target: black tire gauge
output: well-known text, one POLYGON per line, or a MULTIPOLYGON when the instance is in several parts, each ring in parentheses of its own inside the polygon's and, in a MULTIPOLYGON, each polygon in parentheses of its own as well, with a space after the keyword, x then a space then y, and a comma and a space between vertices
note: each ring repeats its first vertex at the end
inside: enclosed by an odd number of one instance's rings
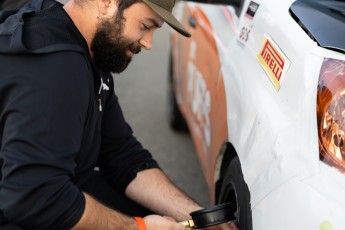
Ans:
POLYGON ((181 222, 179 222, 187 228, 191 228, 195 229, 200 228, 206 228, 212 226, 217 225, 231 221, 236 219, 235 212, 236 214, 237 209, 236 205, 233 203, 223 203, 225 204, 221 204, 210 207, 195 211, 191 213, 190 214, 192 218, 192 219, 181 222))

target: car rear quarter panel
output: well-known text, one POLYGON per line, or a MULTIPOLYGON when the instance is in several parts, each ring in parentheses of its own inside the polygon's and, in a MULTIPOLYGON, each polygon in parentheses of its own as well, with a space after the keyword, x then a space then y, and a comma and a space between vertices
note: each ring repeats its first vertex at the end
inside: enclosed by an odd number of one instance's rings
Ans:
MULTIPOLYGON (((344 199, 333 192, 344 185, 344 175, 336 176, 337 172, 322 174, 323 179, 318 181, 316 186, 306 182, 312 177, 319 174, 321 170, 319 158, 316 116, 316 92, 320 68, 325 54, 320 54, 320 49, 315 42, 311 40, 292 18, 289 13, 289 7, 293 1, 280 1, 269 0, 265 1, 256 1, 260 6, 253 20, 253 25, 247 44, 239 43, 237 38, 228 44, 227 49, 222 58, 222 70, 226 88, 227 100, 229 140, 235 146, 241 161, 244 176, 251 193, 254 229, 314 229, 329 221, 335 227, 341 228, 345 226, 339 215, 334 211, 329 215, 329 210, 343 210, 344 199), (267 34, 289 60, 290 65, 278 91, 274 86, 256 58, 262 49, 262 42, 267 34), (338 178, 337 182, 332 182, 325 184, 325 178, 332 180, 338 178)), ((239 32, 246 16, 242 13, 238 26, 239 32)), ((249 5, 247 0, 244 9, 249 5)), ((330 54, 332 51, 323 51, 330 54)))
MULTIPOLYGON (((258 197, 253 196, 253 205, 261 199, 263 195, 297 173, 305 170, 306 165, 313 168, 317 162, 311 163, 310 159, 317 159, 318 151, 315 110, 316 112, 316 92, 318 76, 318 68, 310 72, 306 71, 307 66, 321 61, 321 59, 310 57, 310 51, 317 46, 299 27, 289 15, 289 1, 257 1, 260 5, 257 13, 254 17, 252 31, 246 44, 239 43, 236 38, 227 46, 227 62, 222 65, 222 71, 225 77, 228 110, 229 138, 237 150, 242 163, 245 179, 252 190, 259 186, 261 191, 266 190, 258 197), (290 63, 285 76, 282 78, 280 90, 276 89, 258 61, 257 57, 263 46, 264 36, 269 36, 277 46, 285 55, 290 63), (276 163, 279 172, 286 176, 274 174, 273 178, 279 178, 279 182, 274 183, 266 178, 266 189, 262 181, 258 185, 259 178, 268 176, 276 163), (294 167, 281 168, 288 158, 299 163, 294 167)), ((242 14, 239 24, 239 28, 245 19, 245 15, 242 14)))

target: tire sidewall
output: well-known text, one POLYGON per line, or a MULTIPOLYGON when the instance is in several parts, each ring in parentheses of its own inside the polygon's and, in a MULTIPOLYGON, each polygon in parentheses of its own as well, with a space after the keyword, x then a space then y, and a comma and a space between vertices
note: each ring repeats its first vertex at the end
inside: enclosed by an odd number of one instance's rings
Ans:
POLYGON ((239 229, 240 230, 252 230, 252 217, 251 212, 250 193, 247 185, 244 180, 243 176, 240 162, 238 156, 236 156, 231 160, 229 165, 224 176, 218 201, 218 203, 235 202, 237 203, 237 218, 236 223, 239 229))

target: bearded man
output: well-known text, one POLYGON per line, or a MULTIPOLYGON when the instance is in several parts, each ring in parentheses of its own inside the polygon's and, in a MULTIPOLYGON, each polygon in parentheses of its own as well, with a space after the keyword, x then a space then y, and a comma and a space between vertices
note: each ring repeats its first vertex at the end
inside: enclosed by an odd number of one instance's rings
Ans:
POLYGON ((1 171, 0 196, 0 229, 91 229, 95 230, 108 229, 184 229, 183 225, 175 222, 190 219, 189 213, 202 208, 180 190, 169 180, 149 153, 134 136, 130 127, 125 120, 115 93, 111 73, 120 73, 127 67, 133 56, 143 49, 151 49, 153 32, 165 22, 185 36, 191 36, 174 17, 171 13, 175 0, 71 0, 64 5, 52 0, 33 0, 19 10, 5 13, 0 22, 0 125, 1 139, 0 162, 1 171))

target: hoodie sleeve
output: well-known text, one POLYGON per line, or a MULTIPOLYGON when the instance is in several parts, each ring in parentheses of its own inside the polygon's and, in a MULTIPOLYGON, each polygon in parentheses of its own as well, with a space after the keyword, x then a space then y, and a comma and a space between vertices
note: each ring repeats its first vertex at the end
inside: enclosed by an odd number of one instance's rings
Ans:
POLYGON ((114 92, 113 78, 109 77, 105 80, 109 82, 109 96, 106 101, 102 123, 102 135, 101 152, 99 160, 100 171, 102 172, 104 176, 116 189, 122 193, 124 193, 128 185, 136 176, 139 171, 151 168, 159 168, 158 163, 153 158, 150 152, 144 148, 141 144, 133 135, 132 129, 126 122, 117 97, 114 92))
POLYGON ((2 60, 1 66, 8 66, 0 70, 1 82, 0 86, 1 130, 3 130, 0 156, 2 163, 2 175, 0 195, 0 208, 7 220, 25 229, 69 229, 77 223, 83 214, 85 203, 84 196, 73 183, 74 173, 76 165, 75 158, 80 146, 84 121, 90 95, 87 79, 83 79, 87 74, 81 71, 87 69, 84 59, 78 53, 56 53, 54 54, 37 56, 27 55, 12 60, 9 56, 2 60))

